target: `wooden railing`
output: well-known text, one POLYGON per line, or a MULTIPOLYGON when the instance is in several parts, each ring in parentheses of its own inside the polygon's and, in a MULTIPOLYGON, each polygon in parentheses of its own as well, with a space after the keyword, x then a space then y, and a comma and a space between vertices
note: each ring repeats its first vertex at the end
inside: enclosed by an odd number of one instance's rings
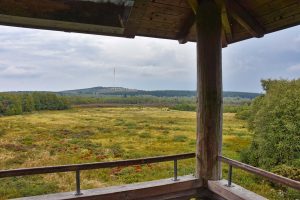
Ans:
POLYGON ((81 164, 66 165, 58 166, 39 167, 33 168, 28 168, 8 170, 4 170, 0 171, 0 178, 21 176, 32 175, 52 173, 65 172, 69 172, 76 171, 76 191, 75 195, 81 195, 80 182, 80 171, 83 170, 102 169, 104 168, 123 167, 135 165, 139 165, 172 161, 174 162, 174 181, 177 181, 177 161, 185 159, 194 158, 196 153, 186 153, 184 154, 179 154, 175 155, 163 156, 145 158, 137 159, 125 160, 106 162, 89 163, 81 164))
POLYGON ((219 160, 229 165, 228 178, 228 184, 229 188, 231 186, 232 176, 232 167, 235 167, 251 173, 265 178, 270 181, 274 183, 280 184, 293 188, 297 190, 300 190, 300 182, 281 176, 264 170, 245 164, 241 162, 230 159, 223 156, 219 156, 219 160))
MULTIPOLYGON (((195 158, 195 153, 187 153, 181 154, 174 155, 153 157, 137 159, 125 160, 106 162, 89 163, 57 166, 40 167, 32 168, 28 168, 8 170, 0 170, 0 178, 31 175, 52 173, 65 172, 76 172, 76 191, 75 195, 81 195, 80 182, 80 171, 83 170, 101 169, 105 168, 122 167, 130 166, 135 165, 139 165, 172 161, 174 162, 174 181, 178 181, 177 174, 177 161, 180 160, 192 158, 195 158)), ((270 181, 275 183, 284 185, 295 189, 300 191, 300 182, 260 169, 225 157, 220 155, 218 158, 220 162, 226 163, 229 165, 228 180, 228 186, 231 187, 232 177, 232 168, 235 167, 251 173, 265 178, 270 181)))

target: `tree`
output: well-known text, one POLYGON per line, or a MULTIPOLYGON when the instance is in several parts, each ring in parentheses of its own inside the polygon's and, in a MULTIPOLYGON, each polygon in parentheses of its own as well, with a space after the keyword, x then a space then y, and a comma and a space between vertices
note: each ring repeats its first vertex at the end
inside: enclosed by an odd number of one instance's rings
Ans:
POLYGON ((23 112, 31 112, 35 110, 34 100, 31 94, 24 94, 22 97, 22 108, 23 112))
POLYGON ((262 83, 263 88, 266 92, 265 95, 256 98, 251 106, 251 115, 249 119, 250 128, 254 133, 254 138, 250 148, 242 154, 242 160, 251 164, 257 166, 270 170, 276 166, 286 164, 286 165, 300 167, 300 89, 300 79, 296 80, 263 80, 262 83))

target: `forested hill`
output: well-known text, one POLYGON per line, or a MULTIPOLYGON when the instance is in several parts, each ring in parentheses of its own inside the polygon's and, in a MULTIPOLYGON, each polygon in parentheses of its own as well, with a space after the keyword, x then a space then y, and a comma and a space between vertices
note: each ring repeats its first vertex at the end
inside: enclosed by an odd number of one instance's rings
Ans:
MULTIPOLYGON (((167 97, 192 97, 196 95, 196 91, 188 90, 151 90, 153 91, 141 90, 131 89, 119 87, 92 87, 94 88, 79 89, 75 90, 71 90, 59 92, 59 94, 63 95, 64 96, 82 96, 91 97, 112 96, 146 96, 167 97)), ((235 97, 252 99, 260 95, 259 93, 238 92, 224 91, 223 96, 226 97, 235 97)))

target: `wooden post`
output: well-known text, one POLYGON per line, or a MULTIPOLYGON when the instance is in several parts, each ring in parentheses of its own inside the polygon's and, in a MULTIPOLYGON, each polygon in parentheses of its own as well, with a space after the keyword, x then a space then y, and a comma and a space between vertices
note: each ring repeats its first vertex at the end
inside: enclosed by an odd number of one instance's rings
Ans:
POLYGON ((222 63, 222 57, 221 59, 222 49, 221 32, 222 28, 221 23, 221 12, 214 0, 198 0, 198 3, 196 15, 197 37, 197 107, 197 124, 196 171, 196 177, 202 179, 204 186, 207 186, 207 180, 217 180, 221 179, 221 165, 218 160, 217 156, 221 154, 222 142, 222 63))

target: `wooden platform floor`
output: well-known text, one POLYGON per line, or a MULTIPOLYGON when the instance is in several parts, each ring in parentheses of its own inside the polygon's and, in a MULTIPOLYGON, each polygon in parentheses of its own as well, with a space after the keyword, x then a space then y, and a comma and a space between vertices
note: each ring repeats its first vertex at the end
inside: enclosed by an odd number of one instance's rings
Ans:
POLYGON ((264 200, 266 199, 235 184, 230 188, 226 186, 226 180, 216 181, 210 181, 208 189, 203 189, 201 182, 192 175, 180 176, 178 181, 174 181, 172 178, 146 182, 117 186, 96 189, 82 190, 82 195, 78 196, 74 195, 74 192, 68 192, 29 197, 19 198, 14 200, 86 200, 189 200, 193 199, 202 200, 222 200, 226 199, 243 200, 264 200))

